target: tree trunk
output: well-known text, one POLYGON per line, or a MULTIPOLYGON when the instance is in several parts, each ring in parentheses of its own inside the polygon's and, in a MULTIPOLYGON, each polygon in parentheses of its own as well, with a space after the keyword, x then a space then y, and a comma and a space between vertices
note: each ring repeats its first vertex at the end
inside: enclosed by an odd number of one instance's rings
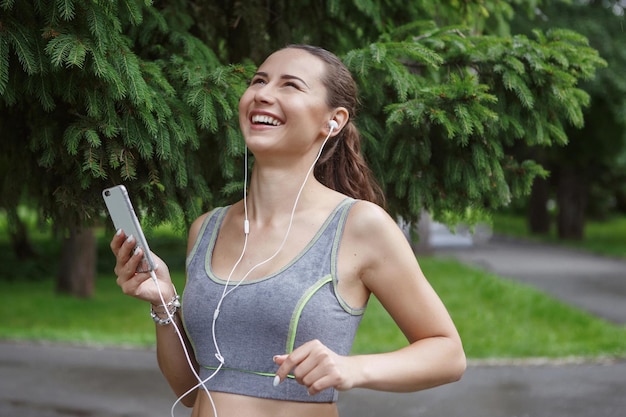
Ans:
POLYGON ((549 234, 550 230, 551 221, 547 206, 549 198, 549 186, 548 181, 542 178, 536 178, 533 184, 529 200, 528 215, 528 225, 530 233, 536 235, 544 235, 549 234))
POLYGON ((559 173, 557 195, 558 209, 558 235, 560 239, 569 239, 580 240, 584 238, 585 215, 585 211, 587 203, 587 194, 586 181, 579 171, 572 167, 564 167, 559 173))
POLYGON ((59 268, 56 290, 57 292, 71 295, 82 298, 88 298, 93 295, 96 271, 96 241, 93 229, 84 229, 72 228, 68 237, 64 239, 59 268))
POLYGON ((7 215, 7 224, 12 248, 15 255, 18 260, 30 259, 35 258, 37 254, 29 240, 28 233, 26 226, 17 213, 17 207, 13 206, 6 209, 7 215))

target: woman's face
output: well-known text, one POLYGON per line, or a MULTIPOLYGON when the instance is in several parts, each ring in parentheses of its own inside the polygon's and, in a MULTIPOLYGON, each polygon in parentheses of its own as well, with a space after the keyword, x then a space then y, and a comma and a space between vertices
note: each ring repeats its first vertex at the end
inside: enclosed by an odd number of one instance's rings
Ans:
POLYGON ((271 54, 260 67, 239 102, 240 125, 248 147, 256 154, 266 151, 289 154, 307 152, 316 143, 318 138, 324 138, 328 131, 328 122, 332 113, 326 102, 327 91, 322 81, 325 70, 324 62, 304 50, 294 49, 284 49, 271 54))

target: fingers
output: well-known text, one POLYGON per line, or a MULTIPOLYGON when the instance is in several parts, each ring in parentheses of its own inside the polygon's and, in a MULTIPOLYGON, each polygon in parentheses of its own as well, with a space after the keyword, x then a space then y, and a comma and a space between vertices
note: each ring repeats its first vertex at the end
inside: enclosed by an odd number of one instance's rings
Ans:
POLYGON ((135 249, 136 242, 134 236, 131 235, 123 239, 122 235, 116 234, 111 243, 111 247, 116 257, 116 263, 114 271, 117 276, 125 280, 133 276, 141 263, 143 258, 143 254, 140 248, 135 249))
POLYGON ((110 246, 113 253, 116 254, 120 247, 126 237, 125 234, 122 229, 118 229, 115 234, 110 243, 110 246))
POLYGON ((161 259, 152 253, 155 262, 158 267, 154 271, 159 282, 163 282, 157 286, 155 282, 151 282, 152 275, 146 266, 143 250, 139 247, 135 248, 136 241, 133 236, 126 236, 122 230, 119 230, 111 240, 110 247, 116 258, 116 263, 114 268, 114 272, 117 277, 116 282, 124 294, 129 295, 155 304, 161 304, 161 296, 169 299, 175 295, 175 290, 171 284, 171 280, 168 269, 161 259))
POLYGON ((343 390, 348 388, 349 384, 343 372, 341 362, 345 359, 334 353, 320 342, 316 340, 306 343, 288 355, 278 355, 274 357, 274 361, 279 365, 274 382, 275 386, 283 381, 291 370, 297 382, 307 387, 309 394, 314 395, 328 388, 333 387, 343 390))

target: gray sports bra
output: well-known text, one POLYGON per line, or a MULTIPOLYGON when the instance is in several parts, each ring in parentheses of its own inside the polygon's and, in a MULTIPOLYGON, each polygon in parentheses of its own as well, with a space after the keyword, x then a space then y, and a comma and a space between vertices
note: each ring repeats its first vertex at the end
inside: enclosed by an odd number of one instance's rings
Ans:
MULTIPOLYGON (((365 309, 350 307, 337 293, 337 256, 347 214, 355 199, 345 199, 334 210, 304 250, 287 265, 275 273, 260 279, 245 281, 224 298, 216 326, 216 338, 224 363, 223 368, 204 384, 210 390, 274 399, 309 402, 333 402, 337 400, 336 389, 328 389, 314 396, 309 395, 305 387, 297 383, 292 375, 275 388, 272 383, 278 366, 273 361, 273 355, 288 353, 309 340, 317 339, 338 354, 345 355, 350 353, 355 334, 365 309)), ((211 328, 214 311, 224 289, 225 281, 214 275, 211 266, 212 254, 220 227, 228 207, 222 207, 211 212, 203 224, 196 242, 187 259, 187 281, 183 295, 183 322, 194 349, 202 380, 208 378, 218 366, 211 328)), ((228 283, 231 288, 238 282, 228 283)))

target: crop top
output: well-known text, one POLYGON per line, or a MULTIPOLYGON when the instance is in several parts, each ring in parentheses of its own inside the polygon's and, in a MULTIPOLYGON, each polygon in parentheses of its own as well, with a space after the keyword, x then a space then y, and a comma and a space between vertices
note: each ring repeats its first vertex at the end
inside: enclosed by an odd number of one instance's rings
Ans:
MULTIPOLYGON (((204 383, 209 390, 273 399, 306 402, 336 402, 339 394, 333 387, 312 396, 290 375, 276 388, 272 383, 278 367, 273 361, 273 355, 289 353, 307 341, 317 339, 339 355, 348 355, 365 308, 351 308, 337 293, 337 256, 348 212, 355 200, 347 198, 338 205, 305 248, 288 264, 273 274, 257 279, 244 281, 224 298, 215 327, 216 340, 225 363, 223 367, 204 383)), ((200 366, 200 376, 204 381, 219 367, 212 335, 212 324, 214 312, 227 282, 217 277, 212 271, 211 260, 218 233, 228 207, 221 207, 214 210, 207 216, 187 260, 187 281, 183 294, 182 316, 185 329, 193 347, 196 358, 200 366)), ((238 283, 228 283, 230 290, 238 283)))

